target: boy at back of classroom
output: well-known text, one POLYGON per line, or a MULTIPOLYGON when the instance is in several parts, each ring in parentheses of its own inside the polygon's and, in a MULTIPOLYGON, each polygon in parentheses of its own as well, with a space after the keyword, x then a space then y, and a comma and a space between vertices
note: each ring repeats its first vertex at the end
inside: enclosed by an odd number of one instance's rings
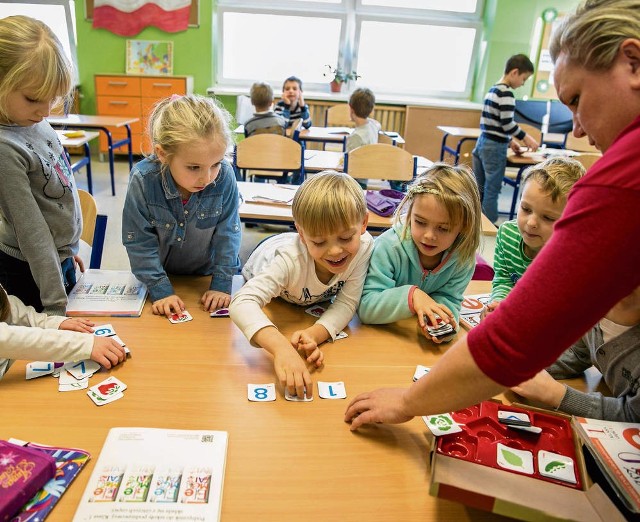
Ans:
POLYGON ((274 99, 272 87, 268 84, 263 82, 257 82, 252 85, 250 92, 251 102, 255 109, 254 116, 245 123, 244 128, 245 137, 263 133, 284 135, 287 124, 286 120, 281 115, 275 114, 273 107, 274 99))
POLYGON ((362 146, 370 144, 374 144, 378 142, 378 134, 381 129, 381 124, 377 121, 369 117, 373 111, 375 104, 375 95, 369 88, 357 88, 351 95, 349 102, 351 120, 355 123, 355 128, 352 133, 348 136, 346 144, 347 152, 362 146))

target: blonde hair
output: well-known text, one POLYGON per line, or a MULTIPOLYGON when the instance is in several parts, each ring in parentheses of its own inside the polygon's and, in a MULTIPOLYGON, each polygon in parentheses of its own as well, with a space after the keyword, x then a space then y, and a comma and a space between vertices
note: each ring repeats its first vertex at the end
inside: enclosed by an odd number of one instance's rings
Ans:
POLYGON ((574 159, 562 157, 553 157, 526 169, 523 175, 522 190, 531 179, 535 181, 539 184, 542 191, 550 196, 553 203, 566 198, 573 185, 585 174, 585 169, 583 165, 574 159))
POLYGON ((551 57, 555 63, 560 54, 564 53, 570 62, 579 64, 589 70, 607 70, 612 66, 621 44, 625 40, 631 38, 636 39, 640 38, 640 0, 586 0, 578 7, 574 13, 567 15, 552 35, 550 46, 551 57))
POLYGON ((426 172, 419 176, 407 188, 407 193, 399 205, 394 215, 394 224, 403 223, 401 239, 406 239, 410 228, 410 217, 416 196, 424 194, 431 194, 446 209, 452 227, 461 226, 460 231, 450 249, 457 252, 459 265, 472 265, 475 260, 475 253, 480 243, 481 227, 481 209, 479 193, 476 181, 470 170, 464 165, 454 166, 444 163, 435 163, 426 172))
POLYGON ((0 285, 0 322, 6 322, 10 315, 11 309, 10 303, 8 298, 8 294, 2 285, 0 285))
POLYGON ((268 83, 260 82, 255 82, 250 89, 250 94, 251 102, 257 110, 264 110, 270 107, 274 100, 273 89, 268 83))
POLYGON ((294 197, 292 208, 293 219, 308 235, 315 236, 337 232, 363 222, 367 213, 367 207, 362 188, 350 175, 328 170, 308 178, 301 186, 294 197))
POLYGON ((162 100, 156 104, 149 118, 148 132, 154 146, 159 145, 169 159, 175 154, 179 146, 201 139, 216 139, 221 140, 226 148, 232 143, 232 137, 229 125, 231 118, 230 113, 215 100, 204 96, 191 94, 183 96, 175 95, 162 100))
POLYGON ((48 26, 42 22, 25 16, 11 16, 0 20, 0 120, 9 121, 6 104, 6 99, 10 93, 23 89, 34 89, 32 94, 37 100, 70 101, 73 84, 73 66, 65 54, 61 43, 48 26))

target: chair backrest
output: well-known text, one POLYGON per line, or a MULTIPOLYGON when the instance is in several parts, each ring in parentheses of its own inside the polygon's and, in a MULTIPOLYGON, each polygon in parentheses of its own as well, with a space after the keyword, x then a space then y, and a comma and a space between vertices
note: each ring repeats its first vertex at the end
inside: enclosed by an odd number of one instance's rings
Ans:
POLYGON ((93 196, 84 190, 78 189, 78 193, 83 220, 83 228, 81 234, 81 239, 92 247, 89 268, 100 268, 105 239, 107 220, 107 215, 97 214, 97 205, 93 196))
POLYGON ((298 142, 283 136, 272 134, 261 134, 248 137, 237 144, 235 158, 236 166, 241 169, 255 169, 277 171, 292 171, 300 169, 302 164, 302 151, 301 146, 298 142))
POLYGON ((416 162, 413 156, 404 149, 387 144, 378 143, 359 147, 345 155, 345 171, 355 178, 362 179, 409 180, 415 178, 416 162))
POLYGON ((572 158, 579 162, 583 165, 585 169, 589 169, 596 161, 602 157, 602 153, 581 153, 581 154, 572 158))
POLYGON ((396 146, 397 145, 397 141, 393 138, 384 133, 384 132, 380 131, 378 134, 378 143, 392 145, 392 146, 396 146))
POLYGON ((601 154, 601 152, 594 146, 590 144, 588 139, 586 136, 579 138, 575 137, 571 131, 567 136, 565 143, 565 148, 571 150, 582 152, 587 152, 597 154, 601 154))
POLYGON ((348 104, 344 103, 329 107, 326 111, 325 118, 325 126, 328 127, 334 126, 349 127, 354 127, 355 125, 350 116, 350 108, 348 104))
POLYGON ((262 134, 272 134, 284 136, 285 135, 285 131, 284 127, 277 125, 256 129, 252 134, 252 136, 262 134))

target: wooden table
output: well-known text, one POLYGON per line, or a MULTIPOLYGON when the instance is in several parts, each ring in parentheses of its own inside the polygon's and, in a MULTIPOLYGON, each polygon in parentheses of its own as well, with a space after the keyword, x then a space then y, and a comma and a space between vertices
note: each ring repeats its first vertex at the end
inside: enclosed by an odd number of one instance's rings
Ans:
POLYGON ((441 147, 440 161, 444 160, 445 153, 450 153, 454 158, 454 164, 458 164, 461 149, 463 142, 472 140, 476 141, 479 137, 482 131, 478 128, 456 127, 452 126, 438 126, 437 128, 443 132, 444 134, 441 147), (455 149, 446 144, 450 136, 458 139, 455 149))
MULTIPOLYGON (((173 326, 166 318, 152 315, 148 301, 140 318, 96 318, 97 324, 111 323, 132 351, 132 358, 114 369, 91 377, 90 386, 113 374, 129 386, 123 399, 99 408, 82 391, 58 393, 57 381, 48 376, 25 382, 25 361, 17 361, 0 383, 0 436, 89 450, 93 456, 46 520, 53 522, 70 522, 98 457, 109 428, 121 426, 223 430, 230 434, 222 504, 222 520, 236 522, 275 521, 303 519, 307 522, 336 520, 354 521, 507 520, 500 517, 428 495, 429 475, 428 446, 425 424, 418 418, 401 426, 376 425, 353 434, 342 418, 347 404, 356 394, 381 386, 409 386, 417 364, 432 366, 450 345, 435 345, 418 334, 414 319, 385 326, 363 326, 356 318, 348 325, 348 338, 324 345, 325 367, 313 375, 314 381, 345 381, 348 400, 322 400, 316 394, 312 403, 288 403, 278 387, 276 402, 256 403, 247 401, 247 384, 275 382, 271 359, 263 350, 252 347, 228 318, 211 318, 197 306, 201 293, 209 287, 209 278, 175 278, 171 279, 195 320, 173 326)), ((316 320, 299 308, 276 299, 266 310, 286 335, 316 320)), ((469 293, 486 292, 488 282, 472 282, 469 293)))
POLYGON ((72 148, 82 147, 84 151, 84 155, 81 159, 70 165, 73 172, 76 172, 84 166, 86 166, 88 190, 90 194, 93 194, 92 190, 91 153, 89 143, 91 141, 99 136, 99 132, 85 131, 78 131, 83 133, 81 136, 68 137, 69 131, 55 130, 62 145, 65 149, 72 148))
POLYGON ((135 117, 105 116, 98 116, 75 114, 69 114, 65 116, 51 116, 47 118, 48 122, 55 127, 60 127, 72 129, 96 129, 105 133, 108 144, 108 153, 111 182, 112 195, 115 195, 115 173, 114 150, 126 145, 128 152, 129 168, 132 169, 133 161, 131 131, 130 125, 140 120, 135 117), (125 127, 128 137, 114 142, 111 132, 108 127, 125 127))
MULTIPOLYGON (((309 173, 320 172, 324 170, 335 170, 342 173, 344 169, 344 157, 345 153, 337 151, 314 150, 310 149, 304 151, 304 167, 305 173, 309 173)), ((414 156, 417 160, 417 169, 416 174, 419 175, 425 172, 428 168, 432 166, 433 162, 422 156, 414 156)))

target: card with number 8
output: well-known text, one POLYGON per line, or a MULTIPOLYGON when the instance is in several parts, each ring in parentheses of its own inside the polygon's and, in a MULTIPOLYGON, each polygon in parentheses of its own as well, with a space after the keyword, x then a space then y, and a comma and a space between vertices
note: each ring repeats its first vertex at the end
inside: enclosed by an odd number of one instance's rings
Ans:
POLYGON ((261 402, 276 401, 276 396, 275 386, 273 383, 263 384, 252 384, 248 383, 248 400, 255 402, 261 402))

